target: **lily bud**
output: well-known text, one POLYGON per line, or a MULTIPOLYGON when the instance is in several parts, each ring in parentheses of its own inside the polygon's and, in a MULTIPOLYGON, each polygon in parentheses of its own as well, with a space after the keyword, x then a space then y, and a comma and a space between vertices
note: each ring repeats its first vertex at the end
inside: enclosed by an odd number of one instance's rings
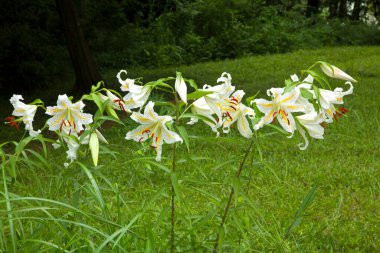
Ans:
POLYGON ((328 76, 334 78, 348 81, 353 82, 357 82, 356 80, 340 69, 332 65, 327 64, 322 62, 320 66, 322 71, 328 76))

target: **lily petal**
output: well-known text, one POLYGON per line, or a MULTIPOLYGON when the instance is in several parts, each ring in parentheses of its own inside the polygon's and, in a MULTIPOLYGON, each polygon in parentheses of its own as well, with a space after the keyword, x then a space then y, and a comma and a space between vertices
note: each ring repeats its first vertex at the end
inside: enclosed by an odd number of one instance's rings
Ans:
POLYGON ((185 82, 180 72, 177 72, 177 75, 175 83, 175 89, 179 95, 182 101, 186 103, 187 105, 187 87, 185 82))

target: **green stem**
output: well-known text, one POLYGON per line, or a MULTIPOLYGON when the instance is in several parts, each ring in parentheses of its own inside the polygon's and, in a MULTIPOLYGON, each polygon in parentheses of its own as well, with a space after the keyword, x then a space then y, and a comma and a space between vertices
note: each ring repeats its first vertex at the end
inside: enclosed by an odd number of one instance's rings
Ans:
MULTIPOLYGON (((227 203, 224 209, 224 212, 222 218, 217 234, 216 240, 215 240, 213 252, 216 253, 218 252, 219 243, 220 233, 225 223, 231 204, 234 193, 235 192, 234 187, 231 187, 231 188, 227 203)), ((239 178, 243 169, 249 154, 254 142, 254 138, 252 137, 251 141, 248 148, 245 152, 245 154, 242 161, 241 162, 238 170, 235 176, 237 178, 239 178)))
MULTIPOLYGON (((174 253, 175 251, 175 195, 173 183, 172 181, 171 190, 171 252, 174 253)), ((176 151, 177 147, 176 143, 174 143, 173 150, 172 169, 172 173, 174 174, 176 170, 176 151)), ((174 92, 175 101, 176 105, 176 118, 174 124, 175 126, 178 125, 179 115, 179 106, 177 94, 178 93, 174 92)))
MULTIPOLYGON (((175 242, 174 244, 175 238, 175 201, 174 199, 175 195, 173 183, 172 182, 171 191, 171 252, 174 253, 175 251, 175 242)), ((173 152, 172 169, 172 173, 175 173, 176 161, 176 143, 174 143, 173 152)))

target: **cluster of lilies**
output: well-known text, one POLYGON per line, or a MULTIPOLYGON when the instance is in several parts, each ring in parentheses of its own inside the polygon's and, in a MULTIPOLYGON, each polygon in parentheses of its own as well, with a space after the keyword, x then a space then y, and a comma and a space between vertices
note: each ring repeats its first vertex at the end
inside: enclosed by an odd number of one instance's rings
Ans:
MULTIPOLYGON (((240 134, 246 138, 251 138, 254 131, 258 131, 266 125, 277 123, 292 137, 296 131, 303 137, 304 141, 299 145, 300 149, 306 149, 309 143, 309 138, 323 139, 325 125, 346 113, 347 109, 338 106, 342 105, 344 96, 352 94, 353 90, 352 83, 357 81, 335 66, 319 61, 303 73, 308 75, 300 79, 297 75, 293 75, 285 82, 285 87, 267 89, 268 99, 252 97, 247 99, 249 105, 243 104, 244 90, 236 90, 232 83, 231 75, 225 72, 218 78, 216 86, 204 85, 201 90, 196 87, 193 80, 184 79, 178 71, 176 78, 165 78, 139 86, 139 79, 123 79, 122 76, 128 73, 122 69, 117 75, 121 91, 128 93, 123 97, 114 90, 94 86, 91 94, 83 96, 81 100, 74 103, 67 95, 59 95, 56 106, 45 107, 40 99, 28 104, 24 104, 22 95, 13 95, 10 101, 14 108, 13 116, 5 118, 10 125, 18 128, 21 121, 31 137, 36 137, 46 128, 51 131, 55 131, 60 137, 53 146, 57 148, 65 145, 67 157, 66 168, 77 158, 77 152, 81 145, 89 144, 91 151, 99 148, 99 141, 106 143, 108 142, 97 129, 99 125, 94 123, 94 115, 82 112, 85 105, 82 100, 91 100, 95 102, 102 113, 106 111, 109 116, 118 119, 116 111, 122 111, 131 114, 130 118, 140 125, 126 134, 125 139, 140 142, 151 141, 151 147, 156 150, 156 160, 161 161, 162 147, 164 143, 170 144, 183 141, 180 132, 173 127, 173 123, 178 121, 187 112, 188 124, 191 125, 201 121, 208 125, 218 137, 221 133, 228 133, 235 122, 240 134), (173 115, 160 115, 154 111, 155 102, 149 100, 154 89, 163 90, 173 94, 175 99, 173 115), (38 107, 42 107, 51 118, 47 120, 45 127, 40 130, 34 130, 32 123, 38 107), (332 90, 325 77, 319 72, 311 69, 317 66, 327 76, 345 81, 346 89, 339 87, 332 90), (192 93, 188 94, 188 85, 196 90, 192 93), (167 83, 171 80, 175 81, 174 86, 167 83)), ((97 162, 97 151, 93 157, 95 165, 97 162)))

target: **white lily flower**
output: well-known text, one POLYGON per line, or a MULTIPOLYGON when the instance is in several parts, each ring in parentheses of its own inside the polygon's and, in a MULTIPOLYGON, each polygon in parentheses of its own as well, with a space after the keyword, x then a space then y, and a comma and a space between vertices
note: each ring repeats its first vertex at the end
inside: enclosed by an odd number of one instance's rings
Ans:
POLYGON ((227 133, 230 129, 230 126, 235 122, 237 122, 237 126, 239 131, 241 135, 247 138, 252 137, 252 129, 251 131, 246 115, 250 118, 254 118, 255 114, 254 110, 252 108, 248 107, 241 103, 242 99, 245 94, 243 90, 239 90, 234 92, 231 97, 227 100, 227 104, 223 108, 223 114, 224 118, 223 123, 223 132, 227 133))
MULTIPOLYGON (((209 106, 204 97, 201 98, 193 102, 192 113, 200 115, 209 119, 208 121, 204 119, 204 123, 205 123, 211 127, 212 131, 216 133, 218 137, 220 133, 219 134, 218 128, 222 125, 222 121, 220 121, 216 120, 213 116, 214 112, 209 106)), ((186 124, 192 125, 198 122, 198 118, 191 118, 191 120, 186 124)))
MULTIPOLYGON (((313 94, 314 99, 315 97, 315 95, 313 90, 312 89, 312 84, 314 80, 312 76, 310 75, 308 75, 302 82, 295 87, 295 89, 298 89, 300 93, 300 94, 297 100, 296 99, 296 104, 299 104, 305 107, 305 112, 310 112, 314 111, 314 108, 312 104, 307 99, 302 96, 301 91, 300 89, 302 88, 313 94)), ((297 75, 295 74, 291 76, 291 80, 294 82, 299 81, 299 79, 297 75)))
MULTIPOLYGON (((311 83, 312 84, 314 80, 312 76, 310 75, 308 75, 301 83, 300 85, 304 85, 301 87, 308 89, 312 88, 311 87, 311 83)), ((292 81, 294 82, 299 81, 298 75, 294 74, 290 76, 292 81)))
POLYGON ((126 110, 129 110, 142 107, 147 101, 149 98, 152 89, 151 87, 143 86, 138 86, 136 85, 138 92, 130 92, 126 95, 123 98, 126 108, 126 110))
MULTIPOLYGON (((35 105, 29 105, 19 101, 24 99, 21 95, 13 95, 10 100, 11 104, 15 108, 11 115, 21 117, 21 119, 25 125, 25 130, 29 131, 29 135, 33 137, 37 136, 37 135, 42 131, 40 130, 35 131, 32 124, 34 119, 35 114, 37 110, 37 106, 35 105)), ((8 118, 12 120, 9 120, 11 124, 15 125, 17 127, 14 122, 12 116, 8 118)))
POLYGON ((125 73, 125 75, 127 75, 127 71, 125 70, 120 70, 118 74, 117 73, 117 78, 119 82, 121 85, 120 89, 123 91, 127 91, 138 92, 138 85, 135 85, 135 79, 128 79, 130 78, 122 79, 120 74, 125 73))
MULTIPOLYGON (((79 149, 81 144, 79 140, 78 133, 74 131, 73 132, 68 120, 64 120, 62 126, 59 128, 61 128, 60 135, 61 135, 63 140, 66 144, 67 148, 66 154, 66 158, 68 161, 64 163, 64 167, 67 168, 71 163, 77 159, 77 153, 79 149)), ((52 144, 55 150, 61 147, 61 143, 57 140, 57 142, 52 144)))
POLYGON ((77 159, 77 153, 79 149, 80 145, 80 144, 71 138, 70 138, 66 141, 68 150, 66 152, 67 156, 66 156, 69 161, 69 162, 64 163, 64 166, 67 168, 71 163, 77 159))
POLYGON ((221 84, 214 86, 207 85, 207 84, 203 86, 203 90, 212 92, 213 93, 203 96, 205 97, 200 98, 193 103, 193 108, 197 111, 202 111, 206 114, 200 114, 206 116, 211 115, 215 113, 217 115, 219 123, 222 119, 222 106, 224 102, 224 99, 228 99, 235 89, 236 88, 230 84, 232 79, 230 73, 223 72, 220 78, 217 79, 217 83, 223 82, 221 84))
POLYGON ((128 140, 132 139, 137 142, 141 142, 151 138, 152 139, 152 143, 151 147, 156 149, 157 154, 156 158, 157 162, 161 160, 162 146, 164 142, 169 144, 177 142, 183 142, 180 136, 176 133, 172 131, 168 130, 165 124, 172 121, 172 117, 168 116, 159 116, 154 110, 154 102, 149 102, 146 106, 143 114, 135 112, 130 117, 135 121, 141 124, 140 126, 133 130, 128 132, 125 138, 128 140))
POLYGON ((336 111, 334 104, 343 104, 343 97, 345 96, 353 93, 353 87, 352 83, 348 82, 345 83, 351 87, 346 91, 343 91, 343 89, 339 87, 335 89, 334 90, 334 91, 322 89, 319 89, 320 94, 319 98, 319 102, 323 111, 325 114, 327 118, 326 123, 331 123, 332 122, 335 115, 336 111))
POLYGON ((293 134, 296 127, 294 119, 291 113, 294 112, 305 112, 305 108, 303 105, 295 103, 299 97, 300 93, 299 89, 294 89, 284 94, 282 94, 284 90, 283 88, 273 88, 268 91, 268 95, 272 96, 272 102, 265 99, 255 99, 250 103, 256 103, 258 109, 265 114, 263 118, 254 126, 254 130, 258 130, 266 124, 270 124, 274 119, 276 117, 278 121, 284 129, 288 132, 293 134))
POLYGON ((234 88, 233 86, 232 85, 232 78, 230 74, 226 72, 223 72, 219 78, 217 79, 217 83, 218 83, 222 82, 223 84, 221 85, 225 85, 227 89, 227 93, 229 91, 228 89, 232 87, 233 87, 233 90, 232 88, 231 93, 233 92, 234 88))
MULTIPOLYGON (((81 145, 89 145, 90 135, 86 135, 81 141, 80 136, 83 133, 78 133, 74 131, 71 130, 73 130, 69 123, 69 121, 65 120, 61 127, 61 131, 60 133, 64 142, 66 143, 67 147, 67 152, 66 150, 67 158, 68 162, 64 163, 64 166, 67 168, 71 163, 77 159, 77 153, 81 145)), ((96 128, 95 132, 99 140, 104 143, 108 144, 107 140, 104 137, 96 128)), ((61 145, 57 139, 57 142, 52 144, 54 149, 57 149, 61 147, 61 145)), ((87 125, 85 130, 89 130, 90 129, 87 125)))
POLYGON ((185 82, 180 72, 177 72, 177 74, 175 84, 175 89, 176 91, 179 95, 182 101, 186 103, 187 105, 187 87, 185 82))
POLYGON ((92 115, 87 113, 83 113, 83 108, 85 105, 81 100, 73 104, 68 98, 66 94, 64 95, 59 95, 57 102, 57 106, 47 107, 46 114, 54 116, 47 121, 49 126, 49 130, 54 131, 61 129, 63 125, 67 123, 73 131, 79 132, 83 129, 83 125, 89 124, 93 122, 92 115))
POLYGON ((307 137, 306 136, 305 128, 307 132, 312 138, 321 139, 323 139, 324 129, 325 128, 321 125, 324 121, 325 123, 326 118, 323 113, 319 113, 319 114, 315 111, 302 115, 296 117, 298 121, 304 128, 302 128, 298 129, 305 142, 304 144, 300 144, 298 145, 301 150, 305 150, 307 147, 309 142, 307 137))
MULTIPOLYGON (((109 107, 111 107, 116 110, 121 110, 125 112, 127 112, 125 102, 124 104, 123 100, 118 97, 111 92, 107 90, 106 92, 107 96, 103 95, 104 94, 99 93, 99 96, 102 102, 104 102, 108 99, 112 102, 108 104, 111 106, 109 107)), ((129 109, 128 112, 130 112, 129 109)))
POLYGON ((122 91, 129 91, 129 93, 123 97, 124 102, 125 106, 125 110, 129 111, 129 110, 142 107, 145 104, 149 97, 152 90, 152 89, 153 88, 144 86, 136 85, 134 79, 123 79, 121 78, 121 74, 123 73, 127 74, 127 71, 123 70, 121 70, 117 75, 118 80, 119 82, 122 86, 120 87, 122 91))
POLYGON ((221 76, 217 79, 217 83, 221 83, 221 84, 214 86, 207 85, 207 84, 203 86, 203 90, 214 92, 210 94, 205 96, 206 102, 211 104, 215 104, 215 100, 226 99, 224 98, 229 98, 232 93, 234 92, 235 88, 236 87, 231 84, 232 79, 231 75, 229 73, 223 72, 221 76))
POLYGON ((326 75, 330 77, 347 81, 352 82, 357 82, 356 80, 340 69, 335 66, 331 65, 328 65, 324 63, 321 63, 320 65, 321 69, 326 75))

